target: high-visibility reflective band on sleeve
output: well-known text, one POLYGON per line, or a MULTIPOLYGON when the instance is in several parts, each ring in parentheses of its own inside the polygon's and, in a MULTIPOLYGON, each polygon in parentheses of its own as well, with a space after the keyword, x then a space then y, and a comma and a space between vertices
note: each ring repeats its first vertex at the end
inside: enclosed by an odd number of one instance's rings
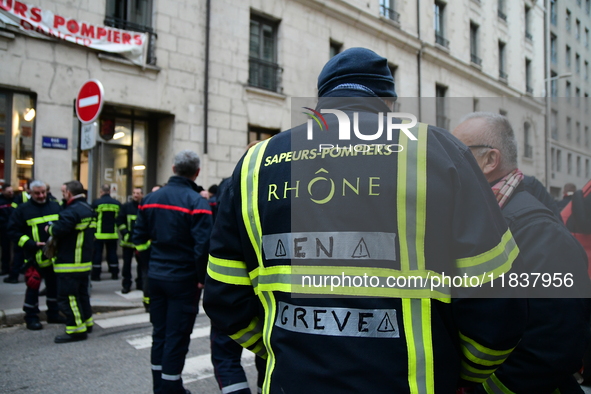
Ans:
POLYGON ((247 327, 230 336, 232 339, 242 346, 247 348, 251 346, 257 342, 262 336, 263 326, 262 321, 260 321, 258 317, 255 317, 247 327))
POLYGON ((49 215, 33 218, 26 221, 27 225, 32 226, 40 224, 47 223, 51 221, 55 221, 59 220, 59 215, 57 214, 51 214, 53 215, 49 215))
MULTIPOLYGON (((487 393, 492 394, 516 394, 509 389, 497 378, 495 374, 494 374, 483 383, 483 387, 487 393)), ((561 393, 557 390, 552 393, 561 393)))
POLYGON ((14 202, 12 204, 11 202, 11 206, 14 208, 17 208, 18 206, 18 204, 14 202))
POLYGON ((519 253, 519 249, 509 229, 506 230, 499 244, 492 249, 477 256, 465 258, 457 259, 456 264, 459 275, 477 276, 485 274, 485 282, 489 281, 501 274, 508 272, 519 253), (487 275, 492 273, 494 277, 487 275))
POLYGON ((61 273, 68 272, 83 272, 88 271, 92 268, 92 263, 90 262, 86 262, 88 263, 74 264, 54 264, 54 271, 59 273, 60 271, 61 273))
POLYGON ((90 222, 92 223, 80 223, 75 226, 75 230, 84 230, 88 228, 96 228, 97 226, 96 222, 94 221, 90 222))
POLYGON ((491 366, 497 366, 504 362, 513 350, 514 348, 503 350, 493 350, 482 345, 460 333, 460 340, 462 352, 467 359, 476 364, 490 367, 491 366))
POLYGON ((496 368, 492 369, 479 369, 469 365, 466 361, 462 361, 461 370, 461 378, 468 381, 479 383, 483 382, 490 377, 492 373, 496 370, 496 368))
POLYGON ((256 346, 249 348, 250 351, 254 353, 260 357, 264 359, 266 359, 268 354, 267 351, 266 347, 265 347, 263 338, 262 337, 256 342, 256 346))
POLYGON ((138 245, 136 245, 136 249, 139 251, 144 251, 150 248, 151 242, 152 241, 147 241, 146 243, 138 245))
POLYGON ((26 235, 22 235, 18 242, 18 246, 22 248, 27 241, 30 240, 30 237, 26 235))
POLYGON ((121 231, 122 230, 125 230, 127 228, 126 224, 122 224, 117 228, 121 231))
POLYGON ((100 204, 96 209, 97 212, 104 212, 108 211, 113 212, 118 212, 119 210, 119 206, 115 204, 100 204))
POLYGON ((251 280, 249 277, 245 262, 232 260, 227 260, 214 257, 209 255, 208 273, 210 277, 221 282, 236 285, 251 285, 251 280))

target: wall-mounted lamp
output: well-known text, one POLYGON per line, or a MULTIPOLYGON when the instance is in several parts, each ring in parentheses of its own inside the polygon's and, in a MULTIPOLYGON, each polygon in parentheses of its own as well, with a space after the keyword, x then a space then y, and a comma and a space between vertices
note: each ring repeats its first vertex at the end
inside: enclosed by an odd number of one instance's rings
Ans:
POLYGON ((32 121, 35 118, 36 112, 34 108, 27 108, 24 113, 23 119, 28 122, 32 121))
POLYGON ((124 137, 125 135, 125 133, 123 132, 118 132, 113 135, 113 139, 116 140, 124 137))
POLYGON ((33 159, 20 160, 18 159, 14 161, 17 163, 15 164, 26 165, 33 165, 34 163, 33 159))
POLYGON ((133 170, 145 170, 146 166, 144 165, 137 165, 133 167, 133 170))

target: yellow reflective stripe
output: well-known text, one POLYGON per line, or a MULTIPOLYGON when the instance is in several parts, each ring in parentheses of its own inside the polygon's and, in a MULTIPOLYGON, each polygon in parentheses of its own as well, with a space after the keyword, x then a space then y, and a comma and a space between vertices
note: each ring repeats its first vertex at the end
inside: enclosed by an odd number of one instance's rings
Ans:
POLYGON ((497 366, 503 362, 510 354, 514 348, 503 350, 496 350, 488 348, 467 337, 461 333, 459 333, 462 352, 466 358, 475 363, 486 366, 497 366))
POLYGON ((53 259, 43 259, 43 252, 42 250, 38 250, 35 255, 36 260, 39 266, 43 268, 44 267, 50 266, 53 262, 53 259))
POLYGON ((80 223, 75 226, 75 230, 79 230, 80 231, 85 230, 88 228, 96 228, 97 226, 96 222, 94 221, 90 222, 92 223, 80 223))
POLYGON ((481 383, 491 376, 491 374, 497 369, 481 369, 475 368, 467 363, 466 361, 462 360, 461 365, 462 368, 461 373, 461 377, 462 379, 478 383, 481 383))
POLYGON ((230 339, 231 338, 242 346, 246 348, 250 347, 258 341, 262 336, 262 322, 256 316, 247 327, 241 330, 234 334, 230 335, 230 339))
POLYGON ((127 217, 127 225, 130 232, 133 224, 137 219, 137 215, 128 214, 127 217))
POLYGON ((147 241, 146 243, 138 245, 135 245, 136 249, 139 251, 144 251, 150 248, 151 244, 151 241, 147 241))
POLYGON ((143 303, 148 304, 150 304, 150 297, 145 297, 144 295, 143 299, 143 303))
POLYGON ((262 358, 267 358, 267 351, 265 347, 264 342, 263 340, 260 340, 257 344, 256 346, 249 350, 257 355, 262 358))
POLYGON ((74 263, 79 265, 82 261, 82 249, 84 241, 84 232, 79 232, 76 239, 75 256, 74 263))
MULTIPOLYGON (((425 272, 425 260, 424 245, 426 216, 427 168, 427 146, 428 128, 426 124, 420 123, 409 131, 418 138, 412 142, 405 133, 399 133, 398 144, 404 147, 403 151, 398 153, 397 184, 397 221, 399 236, 401 271, 409 274, 425 272)), ((402 299, 403 311, 403 322, 408 354, 408 381, 411 394, 434 393, 434 365, 432 343, 431 320, 431 299, 416 299, 426 294, 431 298, 433 292, 429 289, 419 290, 396 289, 374 289, 376 294, 388 290, 392 294, 400 293, 400 297, 409 297, 402 299)), ((449 299, 449 293, 443 296, 449 299)))
POLYGON ((118 228, 120 231, 125 229, 127 228, 126 224, 120 224, 118 228))
POLYGON ((51 214, 53 215, 49 215, 33 218, 26 221, 27 225, 32 226, 40 224, 43 224, 51 221, 55 221, 59 220, 59 215, 57 214, 51 214))
POLYGON ((84 262, 86 263, 76 264, 54 264, 54 271, 63 273, 70 272, 81 272, 88 271, 92 268, 92 263, 90 262, 84 262))
POLYGON ((246 269, 246 265, 244 262, 238 261, 227 260, 216 258, 210 255, 209 258, 209 263, 207 269, 208 275, 214 279, 225 283, 239 285, 252 285, 250 278, 246 269))
POLYGON ((13 201, 10 205, 14 208, 17 208, 18 206, 18 204, 14 202, 13 201))
POLYGON ((82 319, 80 313, 77 302, 76 297, 72 295, 69 295, 69 301, 70 307, 73 313, 77 327, 79 327, 83 325, 82 319))
POLYGON ((90 317, 90 318, 86 320, 84 324, 85 324, 86 327, 90 327, 94 325, 94 322, 92 317, 90 317))
POLYGON ((519 252, 519 250, 513 238, 511 231, 508 229, 503 235, 500 242, 492 249, 477 256, 457 259, 456 264, 460 273, 466 273, 469 275, 478 275, 476 272, 484 273, 489 272, 495 272, 502 270, 499 274, 508 271, 519 252))
POLYGON ((100 204, 96 209, 97 212, 118 212, 119 210, 119 206, 115 204, 100 204))
POLYGON ((22 248, 27 241, 31 239, 30 238, 29 236, 25 234, 26 235, 21 236, 21 237, 18 242, 18 246, 22 248))
POLYGON ((483 387, 487 393, 492 394, 516 394, 505 386, 496 376, 494 373, 492 376, 483 383, 483 387))
POLYGON ((267 352, 266 356, 267 361, 266 363, 265 378, 263 383, 262 392, 264 394, 270 394, 270 383, 275 366, 275 356, 271 344, 271 336, 274 325, 274 322, 276 318, 276 301, 273 292, 262 292, 259 296, 265 312, 265 320, 263 328, 263 342, 267 352))
POLYGON ((258 182, 260 166, 262 161, 263 155, 269 140, 265 140, 252 147, 247 153, 244 159, 241 171, 241 185, 242 215, 246 230, 257 257, 258 264, 262 267, 262 255, 261 244, 262 236, 258 206, 258 182))

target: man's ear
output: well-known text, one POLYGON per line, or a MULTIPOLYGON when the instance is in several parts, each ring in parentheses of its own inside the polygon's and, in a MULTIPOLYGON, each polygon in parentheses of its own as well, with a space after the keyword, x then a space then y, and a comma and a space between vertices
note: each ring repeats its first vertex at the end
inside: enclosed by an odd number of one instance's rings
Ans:
POLYGON ((494 172, 500 168, 501 160, 501 155, 499 149, 491 149, 485 153, 484 165, 482 170, 485 175, 488 179, 488 175, 494 172))

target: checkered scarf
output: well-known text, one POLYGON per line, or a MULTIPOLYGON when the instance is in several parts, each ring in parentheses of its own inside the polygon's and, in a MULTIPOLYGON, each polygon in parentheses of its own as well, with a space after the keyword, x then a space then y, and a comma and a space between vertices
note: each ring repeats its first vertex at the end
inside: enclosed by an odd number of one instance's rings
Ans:
POLYGON ((492 190, 496 198, 498 203, 501 208, 505 205, 519 184, 524 178, 523 173, 518 169, 516 169, 511 172, 498 181, 495 185, 492 186, 492 190))

